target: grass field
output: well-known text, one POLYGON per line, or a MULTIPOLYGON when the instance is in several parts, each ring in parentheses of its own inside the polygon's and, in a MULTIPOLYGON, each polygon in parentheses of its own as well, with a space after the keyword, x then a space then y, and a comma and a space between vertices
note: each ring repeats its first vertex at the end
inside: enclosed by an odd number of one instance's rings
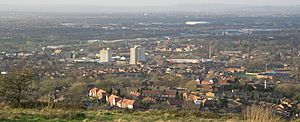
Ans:
POLYGON ((234 121, 239 119, 239 117, 234 115, 234 116, 219 115, 211 113, 191 111, 175 111, 177 110, 169 111, 161 111, 157 110, 145 111, 141 111, 119 110, 107 111, 103 110, 99 111, 95 111, 73 110, 54 110, 44 109, 40 110, 26 109, 0 109, 0 121, 9 122, 40 122, 38 121, 47 122, 65 122, 69 121, 74 122, 79 122, 83 121, 90 122, 116 121, 121 122, 141 122, 141 121, 145 122, 162 121, 179 122, 183 121, 185 122, 189 121, 193 122, 199 122, 203 121, 207 122, 230 121, 234 121))

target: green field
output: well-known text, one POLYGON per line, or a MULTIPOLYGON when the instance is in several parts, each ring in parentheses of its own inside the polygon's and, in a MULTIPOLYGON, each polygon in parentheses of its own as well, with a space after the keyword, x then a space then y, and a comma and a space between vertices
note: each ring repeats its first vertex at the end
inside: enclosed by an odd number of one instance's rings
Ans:
POLYGON ((9 122, 40 122, 38 121, 46 122, 44 121, 51 122, 64 122, 69 121, 78 122, 82 121, 89 122, 112 121, 131 122, 135 121, 139 122, 141 121, 145 122, 160 121, 169 121, 173 122, 182 121, 186 122, 187 121, 193 121, 197 122, 202 121, 208 121, 212 122, 221 121, 227 121, 229 120, 234 121, 239 119, 239 117, 234 115, 219 115, 211 113, 191 111, 187 111, 179 110, 181 111, 174 110, 164 111, 154 110, 142 111, 120 110, 116 110, 108 111, 104 110, 96 111, 72 110, 53 110, 45 109, 41 110, 25 109, 0 109, 0 121, 9 122))

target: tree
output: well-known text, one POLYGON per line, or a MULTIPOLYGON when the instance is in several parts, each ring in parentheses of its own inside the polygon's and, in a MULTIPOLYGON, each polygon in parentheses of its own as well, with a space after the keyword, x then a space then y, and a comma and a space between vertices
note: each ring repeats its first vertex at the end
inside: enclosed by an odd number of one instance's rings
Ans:
POLYGON ((182 108, 185 110, 196 110, 200 108, 196 105, 195 104, 194 102, 189 100, 190 101, 184 101, 182 105, 182 108))
POLYGON ((185 87, 192 91, 196 91, 197 89, 197 88, 194 81, 190 80, 191 81, 187 81, 184 85, 184 87, 185 87))
POLYGON ((111 86, 108 92, 108 94, 112 94, 113 92, 113 88, 112 90, 111 86))
POLYGON ((254 92, 251 92, 251 99, 254 99, 255 95, 254 97, 254 92))
POLYGON ((149 97, 144 97, 146 98, 143 98, 141 102, 139 103, 141 103, 141 107, 144 108, 148 108, 152 105, 154 105, 158 102, 153 98, 149 97))
POLYGON ((231 85, 232 89, 238 89, 239 87, 239 82, 235 82, 237 83, 234 83, 231 85))
POLYGON ((218 104, 222 107, 226 107, 228 103, 227 99, 226 98, 222 98, 218 100, 218 104))
POLYGON ((276 90, 280 93, 285 97, 291 98, 297 95, 298 92, 299 94, 300 90, 300 84, 290 84, 286 83, 284 84, 279 84, 276 88, 276 90))
POLYGON ((66 87, 70 85, 71 84, 73 84, 72 81, 76 80, 72 78, 67 78, 65 79, 55 80, 51 80, 47 79, 41 80, 41 82, 39 84, 39 89, 38 93, 40 94, 40 101, 42 101, 46 103, 48 103, 48 108, 55 108, 56 104, 54 101, 55 99, 55 95, 56 89, 62 87, 66 87))
POLYGON ((15 107, 21 107, 21 101, 27 100, 28 97, 30 93, 30 89, 32 82, 34 76, 31 70, 27 69, 22 69, 24 70, 15 70, 10 74, 2 78, 0 82, 0 96, 5 102, 14 106, 15 107))
POLYGON ((178 99, 180 99, 179 91, 177 90, 176 89, 176 94, 175 98, 178 99))
POLYGON ((138 89, 137 92, 140 93, 141 93, 141 89, 138 89))
POLYGON ((66 101, 67 99, 68 104, 70 104, 70 107, 77 109, 81 107, 82 107, 83 103, 83 96, 85 95, 86 91, 88 91, 86 84, 81 82, 77 82, 73 84, 68 88, 66 95, 67 97, 66 101))
POLYGON ((299 102, 300 102, 300 93, 299 93, 295 95, 293 99, 299 102))
POLYGON ((247 84, 246 86, 246 90, 250 92, 251 92, 255 89, 252 87, 252 85, 247 84))
POLYGON ((119 96, 123 95, 121 94, 121 90, 120 87, 117 91, 116 95, 119 96))

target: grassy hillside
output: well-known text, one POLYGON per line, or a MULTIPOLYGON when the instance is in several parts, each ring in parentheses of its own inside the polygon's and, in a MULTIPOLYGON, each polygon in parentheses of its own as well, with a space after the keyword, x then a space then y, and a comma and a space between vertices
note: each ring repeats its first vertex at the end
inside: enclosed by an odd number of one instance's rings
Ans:
POLYGON ((45 109, 41 110, 25 109, 2 109, 0 112, 0 121, 4 121, 11 122, 15 121, 20 122, 32 122, 43 121, 55 122, 59 121, 62 122, 71 121, 75 122, 84 121, 96 121, 94 122, 103 121, 120 121, 124 122, 128 121, 132 122, 133 121, 141 121, 145 122, 154 121, 198 121, 196 122, 203 121, 219 121, 236 120, 240 118, 234 115, 219 115, 211 113, 200 112, 186 111, 175 111, 177 110, 169 111, 160 111, 156 110, 146 111, 138 111, 122 110, 104 111, 106 110, 100 111, 95 111, 73 110, 53 110, 45 109))

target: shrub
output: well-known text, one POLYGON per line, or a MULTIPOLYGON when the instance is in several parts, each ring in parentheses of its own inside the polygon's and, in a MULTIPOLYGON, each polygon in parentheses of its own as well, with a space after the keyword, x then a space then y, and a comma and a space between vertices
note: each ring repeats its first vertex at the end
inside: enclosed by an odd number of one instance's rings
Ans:
POLYGON ((277 117, 276 117, 271 108, 266 108, 261 106, 253 105, 248 107, 243 111, 243 116, 244 120, 251 122, 277 122, 281 120, 277 117))
POLYGON ((72 121, 74 119, 78 120, 79 118, 81 120, 86 118, 86 115, 85 114, 80 112, 75 112, 77 113, 73 113, 72 116, 72 121))

